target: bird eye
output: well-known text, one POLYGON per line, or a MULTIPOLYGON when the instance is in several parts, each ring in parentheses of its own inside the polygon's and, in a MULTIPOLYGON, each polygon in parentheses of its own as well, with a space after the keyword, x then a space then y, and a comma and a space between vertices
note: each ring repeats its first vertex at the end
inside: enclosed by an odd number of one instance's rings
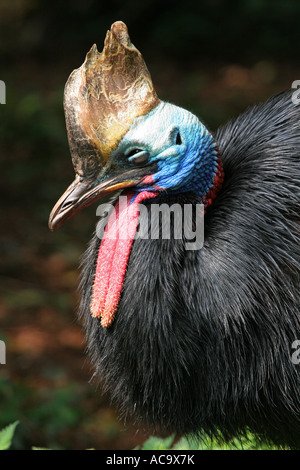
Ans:
POLYGON ((141 149, 133 149, 131 150, 127 153, 126 154, 127 157, 129 158, 142 151, 141 149))
POLYGON ((129 162, 133 163, 137 165, 144 165, 147 163, 148 163, 149 158, 149 154, 147 151, 139 149, 133 149, 129 151, 130 152, 126 155, 128 158, 129 162))

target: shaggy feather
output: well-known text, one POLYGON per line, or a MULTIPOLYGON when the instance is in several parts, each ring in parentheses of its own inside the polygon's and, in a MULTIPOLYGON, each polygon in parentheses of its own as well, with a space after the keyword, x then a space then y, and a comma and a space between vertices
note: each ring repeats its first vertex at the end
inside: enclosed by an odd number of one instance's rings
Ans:
MULTIPOLYGON (((217 131, 214 136, 223 161, 225 177, 223 188, 205 216, 205 243, 200 251, 185 251, 185 240, 134 240, 119 306, 113 325, 108 329, 101 328, 99 320, 90 315, 91 294, 100 239, 94 237, 83 259, 81 315, 84 321, 89 352, 96 372, 124 414, 170 432, 199 434, 203 432, 228 439, 249 429, 258 436, 278 444, 300 448, 300 366, 291 361, 293 340, 300 339, 300 296, 299 292, 300 264, 300 111, 291 101, 291 92, 284 92, 252 108, 217 131)), ((190 192, 171 196, 165 193, 159 200, 170 205, 201 202, 195 194, 190 192)), ((148 211, 155 200, 145 202, 148 211)))

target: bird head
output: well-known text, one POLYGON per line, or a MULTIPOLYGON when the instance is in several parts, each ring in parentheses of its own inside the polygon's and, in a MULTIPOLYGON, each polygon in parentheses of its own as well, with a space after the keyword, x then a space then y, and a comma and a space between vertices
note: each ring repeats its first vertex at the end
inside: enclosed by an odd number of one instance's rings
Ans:
POLYGON ((136 186, 136 191, 150 190, 174 192, 196 191, 200 196, 205 195, 213 184, 215 174, 218 168, 218 152, 212 136, 195 115, 175 105, 161 101, 155 108, 144 116, 137 117, 115 151, 111 154, 115 162, 125 160, 127 165, 137 168, 149 168, 147 175, 136 186))
POLYGON ((158 99, 150 75, 141 54, 131 43, 125 23, 115 22, 107 33, 103 50, 100 54, 94 45, 87 55, 84 64, 70 75, 65 87, 64 104, 69 143, 76 176, 74 181, 56 204, 51 213, 49 223, 51 230, 57 228, 67 219, 86 206, 110 193, 130 188, 136 192, 179 192, 194 191, 201 197, 206 205, 215 195, 223 179, 222 166, 216 145, 211 134, 197 117, 187 110, 158 99))

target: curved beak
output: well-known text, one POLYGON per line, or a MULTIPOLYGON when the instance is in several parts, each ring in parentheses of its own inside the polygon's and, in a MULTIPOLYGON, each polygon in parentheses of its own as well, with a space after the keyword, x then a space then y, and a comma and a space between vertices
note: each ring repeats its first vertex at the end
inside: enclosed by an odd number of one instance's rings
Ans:
POLYGON ((88 206, 97 200, 108 195, 108 194, 138 185, 147 174, 149 174, 149 167, 145 168, 133 169, 120 174, 109 177, 100 182, 96 179, 86 178, 76 175, 75 179, 56 203, 51 212, 49 219, 49 228, 53 231, 62 225, 63 222, 72 217, 75 213, 88 206))

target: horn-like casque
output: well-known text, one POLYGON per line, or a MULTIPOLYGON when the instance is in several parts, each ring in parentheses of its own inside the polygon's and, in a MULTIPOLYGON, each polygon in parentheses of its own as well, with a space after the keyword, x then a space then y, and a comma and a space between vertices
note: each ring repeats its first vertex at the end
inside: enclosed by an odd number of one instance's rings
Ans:
POLYGON ((130 41, 126 25, 122 22, 115 22, 107 33, 102 53, 98 52, 95 44, 89 51, 83 64, 80 68, 73 71, 66 83, 64 97, 64 106, 69 143, 74 167, 76 172, 79 176, 88 176, 93 174, 106 164, 111 153, 129 129, 134 118, 145 114, 158 105, 159 101, 153 86, 150 74, 141 54, 130 41))

